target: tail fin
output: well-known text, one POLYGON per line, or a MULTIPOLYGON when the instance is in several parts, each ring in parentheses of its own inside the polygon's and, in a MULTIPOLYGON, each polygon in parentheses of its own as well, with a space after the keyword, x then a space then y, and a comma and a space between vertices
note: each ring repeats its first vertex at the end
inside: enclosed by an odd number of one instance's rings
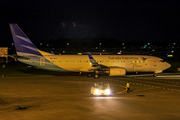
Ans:
POLYGON ((51 54, 55 55, 56 54, 52 51, 51 50, 51 54))
POLYGON ((26 57, 34 55, 41 56, 42 56, 42 55, 30 40, 25 34, 19 27, 17 24, 9 24, 10 26, 11 31, 12 35, 16 50, 18 56, 22 56, 26 57))

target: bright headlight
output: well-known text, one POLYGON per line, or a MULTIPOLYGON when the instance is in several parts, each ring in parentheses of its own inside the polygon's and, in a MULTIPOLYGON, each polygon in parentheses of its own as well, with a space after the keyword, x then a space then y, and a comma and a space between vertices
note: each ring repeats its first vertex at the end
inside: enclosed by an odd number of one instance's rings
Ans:
POLYGON ((99 89, 96 89, 95 92, 97 94, 99 94, 99 89))
POLYGON ((108 89, 106 89, 106 94, 110 94, 110 90, 108 89))

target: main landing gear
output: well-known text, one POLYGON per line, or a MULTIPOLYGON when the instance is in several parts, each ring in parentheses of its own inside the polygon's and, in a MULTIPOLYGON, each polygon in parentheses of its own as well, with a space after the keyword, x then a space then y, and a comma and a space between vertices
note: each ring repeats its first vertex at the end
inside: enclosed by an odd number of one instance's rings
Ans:
POLYGON ((99 76, 98 74, 95 74, 94 77, 95 78, 97 79, 99 76))
POLYGON ((97 78, 99 77, 98 73, 100 72, 96 70, 95 72, 94 70, 94 78, 98 79, 97 78))
POLYGON ((99 79, 99 74, 98 76, 99 71, 94 71, 94 73, 89 73, 88 72, 87 77, 93 77, 97 79, 98 77, 99 79))

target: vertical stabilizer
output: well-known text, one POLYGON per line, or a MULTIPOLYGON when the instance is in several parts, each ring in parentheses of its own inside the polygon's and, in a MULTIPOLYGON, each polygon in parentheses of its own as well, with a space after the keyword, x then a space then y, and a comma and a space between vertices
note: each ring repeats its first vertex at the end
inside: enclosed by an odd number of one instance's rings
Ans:
POLYGON ((32 56, 36 55, 34 56, 42 56, 41 54, 30 40, 25 34, 19 27, 17 24, 9 24, 10 26, 11 31, 12 35, 16 50, 18 56, 23 56, 25 57, 32 56))

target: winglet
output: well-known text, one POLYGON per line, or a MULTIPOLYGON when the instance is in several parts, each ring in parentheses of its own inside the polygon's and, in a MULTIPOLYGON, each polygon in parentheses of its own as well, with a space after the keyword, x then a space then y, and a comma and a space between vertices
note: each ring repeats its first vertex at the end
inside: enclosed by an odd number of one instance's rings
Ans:
POLYGON ((50 52, 54 55, 56 54, 52 51, 50 52))
POLYGON ((91 54, 92 53, 88 52, 87 53, 89 57, 89 59, 94 59, 91 54))
POLYGON ((92 56, 90 52, 87 52, 89 58, 91 63, 92 63, 93 67, 95 64, 97 67, 98 64, 94 58, 92 56))

